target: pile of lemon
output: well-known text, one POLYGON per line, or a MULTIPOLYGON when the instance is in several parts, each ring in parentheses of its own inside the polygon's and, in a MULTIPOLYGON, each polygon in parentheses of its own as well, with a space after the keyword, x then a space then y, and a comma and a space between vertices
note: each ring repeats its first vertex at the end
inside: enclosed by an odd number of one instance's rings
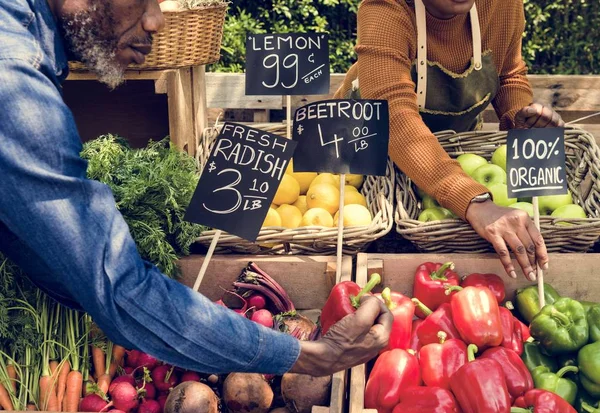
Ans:
MULTIPOLYGON (((328 173, 293 172, 293 163, 290 163, 274 197, 273 202, 263 223, 263 227, 277 227, 294 228, 310 226, 333 227, 338 225, 340 196, 340 176, 328 173)), ((364 197, 359 191, 364 179, 363 175, 347 174, 345 178, 343 223, 344 227, 357 226, 366 226, 371 223, 372 217, 364 197)))

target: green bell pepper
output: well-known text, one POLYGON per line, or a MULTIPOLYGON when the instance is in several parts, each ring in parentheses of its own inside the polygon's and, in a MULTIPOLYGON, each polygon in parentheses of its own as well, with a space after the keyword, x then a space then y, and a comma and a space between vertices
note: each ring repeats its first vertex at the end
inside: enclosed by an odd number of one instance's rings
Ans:
POLYGON ((560 355, 556 358, 559 370, 560 369, 569 366, 576 366, 577 368, 577 353, 571 353, 567 354, 564 354, 560 355))
POLYGON ((542 366, 546 367, 552 372, 558 371, 557 360, 543 353, 542 353, 539 342, 525 342, 521 358, 528 369, 531 373, 535 368, 542 366))
MULTIPOLYGON (((538 287, 536 284, 516 291, 516 306, 523 319, 528 323, 530 323, 534 317, 540 310, 538 287)), ((552 304, 558 300, 560 296, 550 284, 544 283, 544 290, 545 304, 547 305, 552 304)))
POLYGON ((582 386, 592 397, 600 399, 600 341, 586 345, 579 351, 578 358, 578 363, 580 370, 579 377, 582 386))
POLYGON ((595 305, 588 310, 587 315, 587 320, 589 327, 589 342, 591 343, 595 342, 600 341, 600 305, 595 305))
POLYGON ((588 325, 585 312, 583 306, 575 300, 565 297, 558 300, 553 304, 547 305, 533 318, 530 327, 530 332, 532 337, 539 341, 546 352, 550 355, 566 354, 571 352, 575 352, 588 343, 589 334, 588 325))
POLYGON ((600 412, 596 410, 599 406, 599 401, 594 398, 584 389, 580 387, 577 394, 576 401, 574 406, 579 413, 593 413, 600 412))
POLYGON ((567 401, 569 404, 574 405, 575 403, 578 389, 576 384, 572 381, 563 377, 566 373, 570 372, 577 373, 579 369, 577 367, 573 366, 564 367, 555 373, 552 372, 546 367, 541 366, 534 369, 532 376, 535 388, 552 392, 558 395, 567 401))
POLYGON ((578 301, 581 303, 587 313, 592 307, 600 305, 600 303, 593 302, 589 301, 580 301, 582 300, 578 301))

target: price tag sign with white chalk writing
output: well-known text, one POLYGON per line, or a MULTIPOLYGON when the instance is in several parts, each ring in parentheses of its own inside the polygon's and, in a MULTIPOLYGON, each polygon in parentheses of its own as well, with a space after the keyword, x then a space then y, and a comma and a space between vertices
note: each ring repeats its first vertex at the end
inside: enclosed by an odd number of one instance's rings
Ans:
POLYGON ((512 198, 531 197, 566 194, 568 189, 565 165, 565 151, 564 128, 535 128, 533 129, 517 129, 508 131, 507 146, 507 174, 508 196, 512 198))
POLYGON ((294 118, 293 140, 298 142, 294 158, 294 172, 328 172, 344 174, 356 174, 384 176, 386 172, 389 136, 389 115, 388 102, 384 100, 338 99, 311 103, 296 110, 294 118))
POLYGON ((287 34, 248 34, 246 41, 246 95, 305 95, 328 94, 330 86, 330 67, 329 60, 328 35, 320 33, 289 33, 287 34))
POLYGON ((185 216, 186 220, 226 231, 251 241, 256 240, 271 203, 296 147, 296 142, 250 127, 232 123, 225 123, 212 149, 211 154, 205 166, 185 216))

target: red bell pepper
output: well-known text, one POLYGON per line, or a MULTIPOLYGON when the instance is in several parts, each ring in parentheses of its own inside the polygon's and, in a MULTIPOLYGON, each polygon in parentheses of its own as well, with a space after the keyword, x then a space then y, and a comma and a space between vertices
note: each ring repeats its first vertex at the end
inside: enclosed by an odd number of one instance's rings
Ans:
POLYGON ((519 355, 521 355, 523 351, 523 344, 522 333, 520 325, 516 323, 516 319, 507 308, 501 306, 499 307, 503 336, 502 346, 515 352, 519 355))
POLYGON ((400 396, 401 400, 399 404, 394 408, 393 413, 460 413, 455 399, 449 390, 436 387, 410 387, 403 390, 400 396))
POLYGON ((451 382, 451 389, 454 394, 463 413, 510 413, 511 404, 509 395, 502 368, 497 361, 490 359, 479 359, 475 360, 475 354, 477 351, 477 346, 471 343, 468 347, 468 362, 457 371, 453 376, 451 382))
POLYGON ((510 411, 514 413, 531 413, 532 410, 535 413, 578 413, 569 403, 559 396, 553 393, 544 390, 534 389, 529 391, 523 396, 519 397, 515 402, 514 406, 510 411))
POLYGON ((423 346, 419 352, 419 360, 421 368, 422 379, 426 386, 439 387, 449 390, 451 378, 458 369, 467 363, 467 346, 463 341, 456 339, 445 340, 447 336, 445 332, 441 331, 438 333, 439 343, 435 344, 430 344, 423 346))
POLYGON ((419 364, 416 356, 407 350, 399 349, 393 349, 382 354, 377 358, 366 385, 364 404, 366 408, 377 409, 379 413, 391 413, 394 408, 400 401, 400 395, 402 390, 408 387, 421 385, 421 381, 419 364))
POLYGON ((499 305, 504 301, 505 297, 505 286, 504 282, 501 277, 495 274, 483 274, 475 273, 467 276, 462 279, 461 286, 464 287, 470 286, 477 287, 488 287, 496 298, 499 305))
MULTIPOLYGON (((418 266, 415 274, 413 292, 413 297, 416 298, 433 311, 435 311, 441 304, 450 302, 450 297, 445 294, 445 286, 458 286, 460 283, 460 279, 457 273, 453 271, 455 265, 450 262, 445 264, 428 262, 418 266)), ((416 313, 417 317, 422 318, 427 316, 417 308, 416 313)))
POLYGON ((365 287, 361 289, 356 283, 349 281, 339 283, 334 286, 322 310, 320 320, 322 333, 324 336, 332 326, 346 316, 355 312, 360 305, 360 300, 362 296, 370 292, 381 280, 380 274, 373 274, 365 287))
POLYGON ((519 355, 509 349, 502 347, 495 347, 487 350, 481 355, 480 359, 492 359, 497 361, 501 366, 504 373, 508 391, 512 398, 515 399, 523 395, 528 391, 534 388, 534 384, 531 374, 527 368, 519 355))
POLYGON ((396 292, 392 292, 389 288, 385 288, 381 294, 376 294, 377 297, 384 302, 393 315, 394 319, 388 345, 383 351, 385 351, 397 348, 404 349, 408 349, 410 343, 412 324, 412 320, 414 316, 415 306, 410 298, 396 292))
POLYGON ((485 287, 449 287, 446 292, 450 295, 452 291, 460 291, 452 296, 451 305, 452 318, 455 326, 463 340, 468 344, 474 344, 479 348, 483 349, 488 347, 499 346, 503 340, 503 335, 499 309, 497 301, 491 291, 485 287))
MULTIPOLYGON (((531 337, 530 330, 528 326, 518 319, 519 318, 514 317, 515 321, 518 325, 521 331, 521 338, 523 342, 528 342, 531 337)), ((515 309, 513 304, 510 300, 505 303, 505 307, 512 312, 515 309)))
POLYGON ((443 304, 434 312, 433 312, 417 299, 413 297, 412 302, 427 316, 419 328, 417 333, 421 345, 425 345, 439 342, 438 332, 442 331, 446 333, 448 339, 460 339, 460 335, 455 326, 452 317, 451 305, 447 303, 443 304))
POLYGON ((423 320, 417 318, 417 319, 413 320, 412 324, 411 337, 410 341, 409 348, 414 351, 417 352, 422 348, 422 345, 418 337, 418 330, 423 322, 423 320))

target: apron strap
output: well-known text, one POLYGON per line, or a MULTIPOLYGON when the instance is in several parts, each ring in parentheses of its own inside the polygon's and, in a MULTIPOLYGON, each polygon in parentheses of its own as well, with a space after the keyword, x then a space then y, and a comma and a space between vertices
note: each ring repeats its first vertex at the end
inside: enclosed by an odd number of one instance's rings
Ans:
MULTIPOLYGON (((422 109, 426 107, 427 75, 427 41, 426 18, 426 11, 422 0, 415 0, 415 9, 417 29, 417 83, 416 88, 418 109, 422 109)), ((473 53, 474 66, 475 70, 481 70, 482 66, 482 47, 480 25, 477 9, 474 3, 470 11, 470 17, 472 33, 473 53)))

